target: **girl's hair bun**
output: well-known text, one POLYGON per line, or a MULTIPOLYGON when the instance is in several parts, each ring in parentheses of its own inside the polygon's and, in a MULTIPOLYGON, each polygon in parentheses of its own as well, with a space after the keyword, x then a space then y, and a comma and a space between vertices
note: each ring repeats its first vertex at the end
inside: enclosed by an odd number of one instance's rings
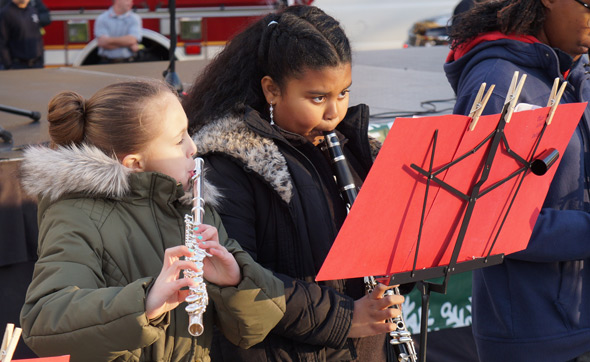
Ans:
POLYGON ((84 140, 85 136, 86 100, 78 93, 71 91, 64 91, 55 96, 50 102, 48 108, 48 112, 49 132, 52 142, 56 145, 64 146, 74 144, 79 144, 84 140))

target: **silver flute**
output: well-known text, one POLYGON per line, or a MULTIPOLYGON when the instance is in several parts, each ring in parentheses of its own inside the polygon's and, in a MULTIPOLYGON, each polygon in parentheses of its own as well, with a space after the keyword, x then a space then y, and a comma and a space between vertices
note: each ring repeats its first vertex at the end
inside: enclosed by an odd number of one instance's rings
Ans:
POLYGON ((191 214, 186 214, 184 219, 185 225, 185 245, 194 251, 194 255, 186 260, 193 261, 200 270, 198 273, 188 269, 184 271, 184 277, 191 278, 197 282, 197 286, 189 288, 189 294, 186 299, 187 305, 185 309, 189 317, 189 322, 188 331, 193 336, 198 336, 202 334, 204 330, 203 323, 203 313, 205 312, 208 302, 208 296, 205 283, 203 277, 203 260, 209 254, 198 246, 198 239, 195 228, 203 222, 204 208, 204 200, 202 196, 203 184, 203 173, 204 162, 202 158, 196 158, 195 162, 194 174, 191 179, 193 188, 192 193, 192 205, 191 214))
MULTIPOLYGON (((352 174, 349 167, 340 144, 337 134, 333 131, 324 133, 326 145, 327 149, 332 160, 332 168, 341 194, 349 210, 355 200, 357 195, 357 191, 352 174)), ((399 362, 416 362, 418 359, 413 340, 410 333, 407 329, 401 313, 399 317, 389 319, 388 322, 396 324, 396 330, 389 333, 391 338, 390 343, 394 348, 399 362)), ((376 279, 372 276, 364 277, 365 286, 368 293, 372 292, 377 285, 376 279)), ((400 295, 399 289, 396 287, 386 291, 384 295, 400 295)), ((401 306, 397 305, 391 308, 397 308, 401 310, 401 306)))

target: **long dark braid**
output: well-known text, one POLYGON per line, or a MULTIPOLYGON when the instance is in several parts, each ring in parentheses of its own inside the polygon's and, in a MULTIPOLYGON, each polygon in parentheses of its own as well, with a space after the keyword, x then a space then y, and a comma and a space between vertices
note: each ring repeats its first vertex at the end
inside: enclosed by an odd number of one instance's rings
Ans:
POLYGON ((189 119, 189 132, 194 133, 205 124, 229 113, 238 113, 245 104, 257 110, 266 116, 269 110, 261 88, 260 80, 266 75, 270 76, 281 88, 288 77, 297 77, 306 69, 318 69, 328 66, 336 66, 351 62, 351 51, 348 39, 337 21, 316 7, 310 6, 292 6, 279 13, 265 16, 232 39, 196 80, 183 101, 183 105, 189 119))
POLYGON ((480 2, 476 2, 473 8, 455 17, 449 33, 453 49, 471 39, 481 34, 493 31, 499 31, 505 34, 531 35, 536 36, 543 27, 545 19, 545 9, 541 1, 537 0, 485 0, 480 2))

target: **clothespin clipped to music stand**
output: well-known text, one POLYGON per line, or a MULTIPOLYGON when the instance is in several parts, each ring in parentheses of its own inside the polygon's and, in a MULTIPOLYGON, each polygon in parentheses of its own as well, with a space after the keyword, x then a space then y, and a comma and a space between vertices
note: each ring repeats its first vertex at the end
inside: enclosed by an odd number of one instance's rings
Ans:
POLYGON ((469 125, 469 130, 473 131, 493 91, 495 85, 491 85, 484 97, 483 95, 486 87, 486 82, 482 83, 478 92, 475 99, 471 109, 469 115, 472 119, 471 123, 469 125))
POLYGON ((505 117, 505 122, 508 124, 510 120, 523 87, 524 83, 526 79, 526 74, 523 74, 519 81, 518 79, 519 71, 515 71, 510 85, 506 99, 505 104, 509 104, 505 117))
POLYGON ((547 107, 551 107, 548 114, 546 121, 547 125, 551 124, 552 119, 555 113, 556 109, 560 102, 560 100, 565 90, 567 84, 567 80, 563 82, 559 88, 559 79, 560 78, 555 78, 553 86, 550 95, 547 105, 547 107))
POLYGON ((14 353, 16 349, 16 346, 20 338, 22 330, 21 328, 15 328, 14 324, 8 323, 6 327, 5 333, 3 337, 2 344, 0 348, 0 362, 10 362, 14 353))

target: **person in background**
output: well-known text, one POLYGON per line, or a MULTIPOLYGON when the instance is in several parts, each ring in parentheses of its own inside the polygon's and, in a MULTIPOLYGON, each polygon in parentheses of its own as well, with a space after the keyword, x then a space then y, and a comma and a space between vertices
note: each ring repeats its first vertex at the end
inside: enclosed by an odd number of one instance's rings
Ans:
POLYGON ((475 2, 475 0, 461 0, 455 7, 453 12, 453 16, 456 16, 461 13, 467 11, 473 7, 475 2))
POLYGON ((130 81, 108 85, 87 100, 75 92, 65 91, 54 97, 49 104, 48 117, 51 146, 34 146, 26 150, 22 166, 22 186, 32 195, 39 195, 39 255, 20 318, 24 342, 39 356, 71 355, 71 362, 140 361, 209 361, 213 324, 218 326, 232 342, 245 348, 262 340, 284 314, 283 283, 255 262, 233 239, 229 239, 214 208, 218 194, 206 182, 202 192, 205 202, 203 222, 194 228, 198 247, 211 254, 199 263, 185 259, 196 253, 183 244, 185 237, 184 215, 190 214, 196 147, 187 132, 188 121, 176 93, 162 81, 130 81), (188 332, 189 318, 183 303, 189 292, 186 288, 200 285, 192 278, 180 278, 181 270, 202 271, 209 299, 202 320, 203 333, 196 338, 188 332))
POLYGON ((95 22, 94 27, 94 34, 98 43, 98 52, 101 63, 120 63, 133 61, 135 55, 140 49, 142 22, 141 17, 132 11, 133 0, 113 0, 113 5, 105 12, 100 15, 95 22))
POLYGON ((43 41, 39 19, 36 8, 27 0, 13 0, 0 9, 0 69, 12 69, 43 68, 44 64, 43 41))
MULTIPOLYGON (((39 19, 39 25, 43 28, 44 28, 50 24, 51 24, 51 15, 49 10, 42 0, 31 0, 31 2, 37 11, 37 12, 39 19)), ((41 32, 44 34, 44 31, 41 32)))
MULTIPOLYGON (((561 160, 535 225, 528 247, 524 250, 507 256, 502 264, 473 271, 473 330, 480 361, 581 361, 590 348, 590 108, 586 108, 561 160)), ((568 83, 560 103, 588 102, 590 98, 590 79, 587 53, 590 47, 590 2, 586 0, 487 0, 475 3, 473 8, 455 17, 450 33, 452 46, 444 68, 448 79, 457 96, 454 113, 468 115, 481 83, 495 84, 495 89, 485 108, 484 114, 501 114, 514 72, 528 75, 518 102, 543 106, 547 104, 555 77, 568 83)), ((559 120, 554 120, 550 127, 559 127, 559 120)))
MULTIPOLYGON (((43 28, 51 24, 51 16, 49 10, 42 0, 30 0, 30 4, 36 9, 39 19, 39 25, 43 28)), ((12 1, 13 0, 0 0, 0 9, 12 1)))
MULTIPOLYGON (((400 309, 387 307, 404 302, 401 295, 384 296, 386 286, 379 284, 370 294, 366 294, 363 279, 316 282, 315 278, 347 214, 346 204, 335 181, 323 133, 336 130, 356 185, 361 186, 381 145, 368 136, 369 109, 365 104, 348 108, 351 83, 351 51, 348 39, 335 19, 314 6, 292 6, 275 14, 267 15, 233 38, 196 80, 183 100, 193 137, 208 167, 208 178, 223 194, 219 211, 230 237, 240 237, 240 245, 265 267, 271 270, 284 282, 287 305, 285 316, 263 342, 246 350, 235 347, 224 337, 217 333, 212 350, 212 361, 398 361, 386 334, 396 327, 385 319, 400 315, 400 309)), ((371 242, 371 235, 359 235, 359 242, 371 242)))

